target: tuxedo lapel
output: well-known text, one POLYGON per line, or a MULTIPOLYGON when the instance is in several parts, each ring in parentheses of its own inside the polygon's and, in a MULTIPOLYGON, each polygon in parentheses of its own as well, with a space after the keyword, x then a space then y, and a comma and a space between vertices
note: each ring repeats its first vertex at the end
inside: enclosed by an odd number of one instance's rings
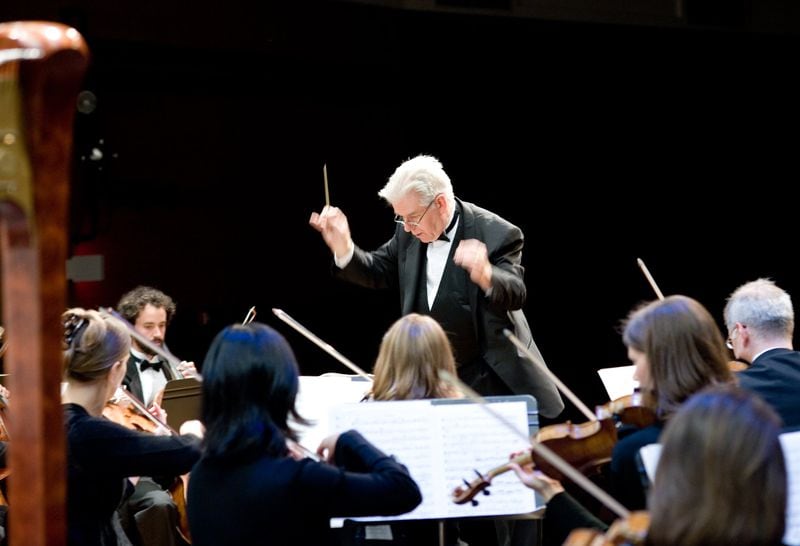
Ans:
MULTIPOLYGON (((461 236, 456 238, 454 245, 455 246, 462 240, 473 239, 477 238, 475 223, 475 216, 473 210, 461 201, 461 200, 456 199, 460 208, 463 225, 458 231, 461 231, 461 236)), ((467 284, 469 292, 469 301, 473 314, 473 322, 477 321, 477 314, 475 310, 478 309, 478 298, 480 289, 478 285, 470 281, 467 284)), ((481 331, 475 323, 476 332, 481 331)), ((467 276, 466 270, 463 270, 467 276)))
POLYGON ((136 364, 136 359, 131 355, 128 360, 127 365, 126 373, 122 384, 135 396, 141 401, 143 398, 143 393, 140 378, 136 364))
POLYGON ((402 316, 414 311, 416 292, 419 285, 422 268, 421 260, 425 259, 422 253, 426 250, 427 246, 423 244, 415 237, 409 236, 406 242, 405 251, 405 258, 403 262, 402 269, 399 273, 399 279, 402 284, 400 288, 402 296, 402 316))

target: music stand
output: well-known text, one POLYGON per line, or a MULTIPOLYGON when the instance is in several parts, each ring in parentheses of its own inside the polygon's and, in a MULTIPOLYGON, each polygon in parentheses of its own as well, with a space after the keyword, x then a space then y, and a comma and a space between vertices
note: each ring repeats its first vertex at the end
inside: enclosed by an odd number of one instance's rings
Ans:
POLYGON ((175 379, 168 381, 165 387, 161 406, 167 413, 167 423, 177 431, 181 424, 187 420, 200 419, 201 411, 201 383, 195 378, 185 378, 181 379, 175 379))

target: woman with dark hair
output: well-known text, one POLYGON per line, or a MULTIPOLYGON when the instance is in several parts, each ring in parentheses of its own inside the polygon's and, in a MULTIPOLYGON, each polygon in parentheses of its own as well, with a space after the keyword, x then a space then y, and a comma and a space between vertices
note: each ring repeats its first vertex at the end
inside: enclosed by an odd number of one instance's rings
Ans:
POLYGON ((102 416, 103 407, 120 386, 125 373, 130 345, 130 335, 125 325, 114 317, 101 315, 95 311, 73 308, 64 313, 65 337, 64 365, 66 386, 62 395, 67 431, 68 456, 67 506, 68 518, 68 544, 76 546, 130 545, 120 526, 116 510, 125 495, 133 490, 127 477, 164 474, 177 475, 186 473, 199 458, 202 427, 198 421, 187 421, 181 428, 181 433, 192 433, 179 436, 159 435, 136 431, 115 423, 102 416))
MULTIPOLYGON (((690 397, 671 418, 662 435, 663 445, 650 497, 650 520, 644 544, 651 546, 776 546, 781 545, 785 529, 787 494, 787 477, 780 440, 781 422, 775 411, 756 395, 731 384, 709 386, 690 397)), ((576 527, 592 527, 604 532, 608 527, 590 515, 565 492, 559 483, 528 467, 522 468, 513 463, 509 464, 525 484, 541 493, 547 502, 546 519, 560 528, 563 537, 576 527)))
POLYGON ((671 420, 662 437, 663 445, 654 481, 650 505, 651 519, 647 542, 657 545, 711 546, 733 544, 740 546, 778 545, 782 541, 786 519, 787 479, 782 448, 779 439, 782 423, 776 412, 758 396, 738 388, 715 387, 707 389, 691 398, 671 420))
POLYGON ((610 478, 613 496, 629 509, 638 510, 647 507, 637 456, 639 449, 645 445, 658 442, 664 425, 687 398, 707 385, 731 382, 734 378, 728 366, 728 355, 723 337, 714 319, 702 304, 687 296, 675 295, 661 300, 657 300, 634 309, 623 323, 623 341, 628 350, 628 357, 635 366, 634 378, 638 381, 646 404, 656 411, 657 423, 635 431, 621 438, 614 449, 610 466, 610 478))
POLYGON ((302 457, 298 449, 297 434, 289 427, 289 416, 303 423, 294 406, 299 384, 297 363, 289 344, 279 333, 263 323, 228 326, 214 338, 203 365, 203 397, 202 418, 206 428, 203 456, 192 471, 188 497, 188 513, 194 546, 214 545, 269 544, 273 546, 293 544, 320 545, 330 544, 329 518, 340 516, 394 515, 410 511, 422 501, 419 489, 403 465, 380 451, 353 430, 325 438, 317 451, 329 464, 302 457))

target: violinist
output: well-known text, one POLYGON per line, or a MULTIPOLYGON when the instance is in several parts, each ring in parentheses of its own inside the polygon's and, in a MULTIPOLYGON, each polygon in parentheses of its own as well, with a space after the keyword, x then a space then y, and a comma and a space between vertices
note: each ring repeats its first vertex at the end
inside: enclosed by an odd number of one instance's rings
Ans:
POLYGON ((203 456, 192 470, 188 498, 188 513, 193 546, 207 546, 268 544, 274 546, 303 545, 326 546, 332 543, 329 519, 334 517, 402 514, 415 508, 422 501, 419 488, 402 464, 379 450, 354 430, 326 437, 316 451, 326 461, 316 461, 302 455, 297 434, 289 424, 289 415, 303 423, 295 407, 299 384, 299 371, 292 349, 282 335, 263 323, 228 326, 215 337, 204 361, 202 418, 206 426, 203 456))
MULTIPOLYGON (((411 312, 395 321, 383 336, 373 370, 374 376, 373 387, 369 395, 370 400, 383 401, 446 398, 460 398, 464 396, 450 384, 440 379, 439 373, 442 369, 455 376, 456 367, 451 344, 441 325, 432 317, 411 312)), ((388 525, 364 525, 346 520, 343 532, 346 537, 344 541, 349 546, 364 546, 371 543, 366 538, 369 534, 392 538, 388 540, 381 540, 378 545, 417 546, 439 545, 439 531, 437 522, 420 520, 399 522, 388 525), (367 533, 367 527, 371 527, 371 532, 367 533)), ((452 546, 457 544, 458 529, 452 519, 445 522, 445 545, 452 546)))
POLYGON ((638 462, 638 450, 645 445, 658 442, 664 425, 690 395, 710 384, 732 382, 733 378, 728 366, 728 356, 722 335, 714 319, 704 306, 694 299, 678 294, 640 306, 633 310, 623 322, 623 341, 628 350, 628 357, 635 366, 634 377, 639 383, 645 401, 655 412, 657 420, 654 424, 634 431, 620 438, 613 450, 610 466, 610 483, 612 495, 630 510, 643 510, 647 505, 638 462))
POLYGON ((741 386, 758 394, 775 409, 782 419, 785 427, 800 427, 800 398, 797 394, 800 389, 800 352, 793 350, 794 312, 790 295, 769 279, 762 278, 744 284, 736 289, 729 297, 724 310, 724 319, 728 334, 728 345, 736 358, 749 362, 750 366, 737 374, 741 386))
POLYGON ((66 386, 62 399, 66 422, 68 450, 67 508, 68 514, 68 545, 88 546, 129 545, 128 538, 121 528, 116 509, 131 486, 128 477, 155 474, 181 474, 187 472, 199 457, 201 427, 199 421, 188 421, 181 426, 182 436, 149 434, 129 429, 102 417, 102 409, 122 382, 130 347, 130 334, 122 322, 111 316, 104 317, 95 311, 73 308, 64 313, 65 339, 64 361, 66 386))
MULTIPOLYGON (((730 384, 708 386, 694 394, 679 408, 667 424, 662 437, 663 447, 650 497, 649 525, 633 543, 654 546, 777 546, 781 544, 785 528, 787 492, 787 478, 779 436, 782 423, 773 410, 756 395, 730 384)), ((595 518, 565 492, 558 482, 527 466, 522 468, 514 462, 509 464, 523 483, 539 492, 548 500, 544 524, 559 528, 556 540, 552 544, 576 544, 569 533, 577 527, 590 527, 604 533, 609 527, 595 518)), ((624 542, 606 534, 607 544, 620 544, 624 542)))
MULTIPOLYGON (((175 480, 175 475, 161 476, 143 476, 136 483, 135 491, 119 509, 124 528, 135 544, 141 546, 182 546, 185 542, 177 530, 178 511, 174 501, 168 490, 175 480)), ((133 337, 123 386, 146 405, 153 414, 163 418, 164 414, 158 402, 168 380, 177 379, 176 372, 187 378, 198 375, 193 362, 182 362, 176 371, 133 337)), ((138 286, 121 297, 116 309, 122 317, 132 324, 135 330, 156 346, 163 347, 165 342, 167 327, 175 314, 176 306, 172 298, 160 290, 147 286, 138 286)))

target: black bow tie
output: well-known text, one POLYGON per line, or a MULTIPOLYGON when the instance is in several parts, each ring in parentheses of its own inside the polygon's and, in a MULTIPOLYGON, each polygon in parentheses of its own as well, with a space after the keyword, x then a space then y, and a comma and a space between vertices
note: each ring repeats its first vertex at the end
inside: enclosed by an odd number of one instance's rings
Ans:
POLYGON ((446 234, 451 231, 455 224, 459 216, 457 208, 451 221, 447 227, 440 235, 437 240, 450 242, 450 237, 446 234))
POLYGON ((140 371, 143 372, 147 369, 150 368, 154 369, 157 372, 161 372, 163 365, 163 361, 158 361, 152 362, 145 360, 140 361, 140 371))

